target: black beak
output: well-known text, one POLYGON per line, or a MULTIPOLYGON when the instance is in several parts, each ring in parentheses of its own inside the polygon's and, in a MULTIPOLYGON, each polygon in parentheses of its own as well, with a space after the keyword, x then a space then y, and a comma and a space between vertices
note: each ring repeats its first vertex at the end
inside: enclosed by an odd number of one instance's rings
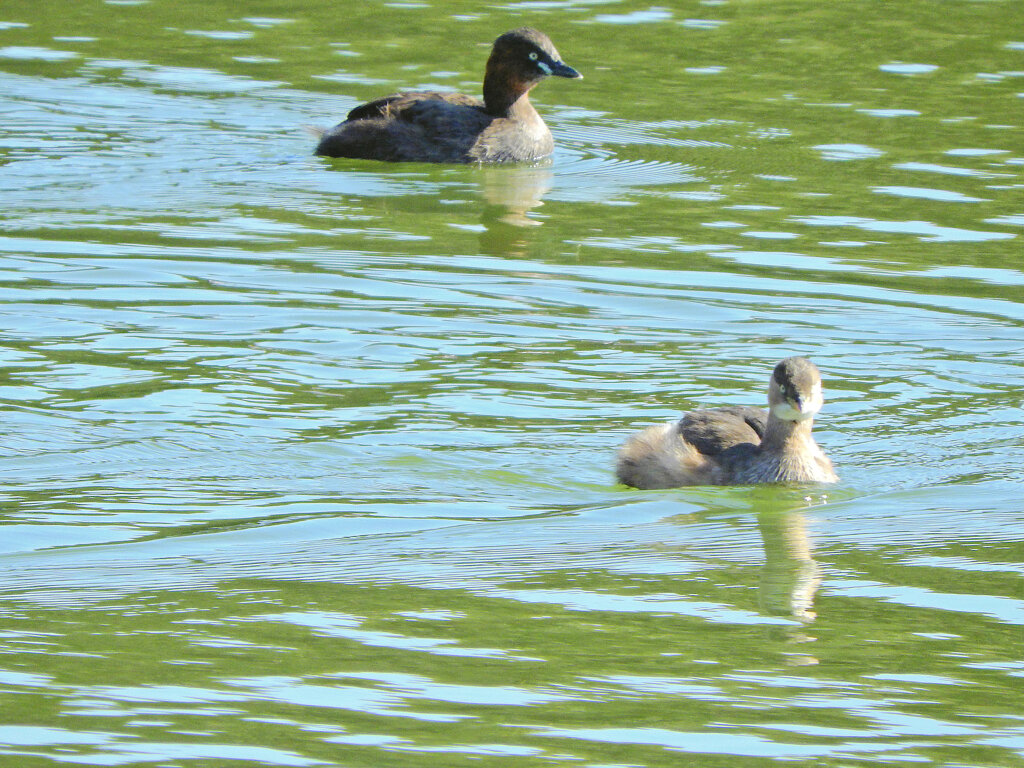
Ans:
POLYGON ((583 75, 573 68, 560 61, 556 61, 551 68, 551 75, 565 78, 576 79, 582 79, 583 75))

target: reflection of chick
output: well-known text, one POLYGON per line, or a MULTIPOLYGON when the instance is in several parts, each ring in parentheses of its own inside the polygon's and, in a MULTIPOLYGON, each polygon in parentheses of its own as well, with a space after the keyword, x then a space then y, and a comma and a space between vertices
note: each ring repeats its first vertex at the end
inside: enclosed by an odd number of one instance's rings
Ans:
POLYGON ((832 482, 839 480, 830 462, 811 436, 813 418, 823 404, 821 378, 817 367, 806 358, 789 357, 775 367, 769 386, 769 412, 750 407, 730 407, 690 412, 677 422, 650 427, 632 436, 619 451, 616 473, 620 482, 641 489, 664 488, 686 485, 722 485, 726 484, 832 482))
POLYGON ((814 599, 821 582, 821 569, 813 557, 812 544, 807 528, 807 521, 802 511, 796 510, 780 512, 772 510, 758 513, 758 526, 764 543, 765 561, 761 573, 759 601, 762 610, 769 614, 786 615, 805 623, 813 622, 816 617, 814 610, 814 599))

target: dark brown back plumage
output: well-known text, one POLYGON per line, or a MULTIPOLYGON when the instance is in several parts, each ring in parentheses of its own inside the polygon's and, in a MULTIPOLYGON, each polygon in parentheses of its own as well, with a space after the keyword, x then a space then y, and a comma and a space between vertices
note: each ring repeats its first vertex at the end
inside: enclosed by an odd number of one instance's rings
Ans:
POLYGON ((678 424, 682 438, 706 456, 714 456, 738 444, 749 443, 756 445, 760 444, 767 424, 768 414, 764 409, 747 406, 731 406, 721 408, 693 411, 684 415, 678 424))

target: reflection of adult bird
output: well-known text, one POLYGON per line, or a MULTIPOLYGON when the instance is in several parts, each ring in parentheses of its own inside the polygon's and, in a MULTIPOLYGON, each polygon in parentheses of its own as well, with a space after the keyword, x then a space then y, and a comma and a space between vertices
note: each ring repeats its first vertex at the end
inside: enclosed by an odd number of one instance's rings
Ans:
POLYGON ((771 483, 834 482, 838 480, 831 463, 811 436, 813 418, 823 404, 821 378, 817 367, 805 358, 790 356, 775 366, 769 385, 769 411, 748 407, 728 407, 690 412, 677 422, 649 427, 628 439, 619 452, 616 473, 622 483, 643 489, 696 485, 771 483))
POLYGON ((482 101, 460 94, 433 92, 398 93, 357 107, 349 113, 346 120, 323 134, 315 152, 319 155, 395 161, 458 163, 480 162, 493 163, 533 161, 548 156, 553 150, 553 139, 545 123, 529 101, 528 92, 548 75, 581 79, 580 73, 563 62, 547 35, 530 28, 520 28, 501 35, 495 42, 486 66, 482 101))

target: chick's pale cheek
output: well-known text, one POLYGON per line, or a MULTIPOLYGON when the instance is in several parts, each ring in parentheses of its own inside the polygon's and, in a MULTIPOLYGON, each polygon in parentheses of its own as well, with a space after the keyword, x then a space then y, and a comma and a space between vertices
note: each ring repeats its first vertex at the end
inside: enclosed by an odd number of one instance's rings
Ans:
POLYGON ((818 409, 809 405, 799 410, 787 402, 777 404, 771 408, 772 413, 781 420, 786 421, 802 421, 810 419, 816 414, 818 409))

